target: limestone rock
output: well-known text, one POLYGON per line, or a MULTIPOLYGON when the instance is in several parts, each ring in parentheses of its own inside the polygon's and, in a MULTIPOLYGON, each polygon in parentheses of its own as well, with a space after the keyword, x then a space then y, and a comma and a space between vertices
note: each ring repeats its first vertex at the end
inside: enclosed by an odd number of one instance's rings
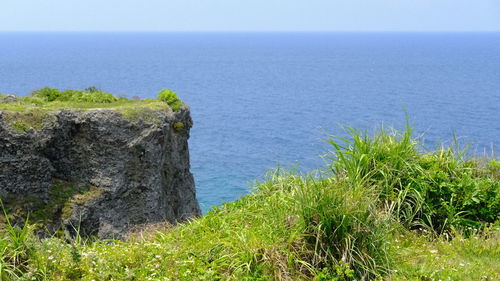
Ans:
POLYGON ((85 112, 68 110, 50 112, 54 120, 39 130, 30 129, 24 132, 15 131, 4 118, 5 113, 0 112, 0 197, 7 208, 14 213, 26 214, 30 211, 32 220, 43 220, 50 230, 63 229, 67 235, 74 235, 77 228, 83 236, 96 235, 101 238, 122 238, 132 226, 165 221, 173 223, 200 215, 200 209, 195 194, 194 180, 190 171, 188 143, 189 130, 192 125, 189 109, 185 107, 176 112, 159 110, 155 112, 158 122, 130 121, 112 110, 96 109, 85 112), (180 122, 184 125, 180 127, 173 125, 180 122))

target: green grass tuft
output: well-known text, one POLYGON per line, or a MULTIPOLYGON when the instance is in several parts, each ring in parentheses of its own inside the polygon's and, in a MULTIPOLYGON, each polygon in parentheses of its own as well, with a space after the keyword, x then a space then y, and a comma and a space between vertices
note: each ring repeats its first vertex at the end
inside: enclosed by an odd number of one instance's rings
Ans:
POLYGON ((331 137, 328 141, 334 149, 329 157, 332 162, 330 167, 337 179, 349 181, 353 186, 374 187, 379 193, 381 206, 387 206, 396 219, 408 228, 425 228, 437 234, 449 233, 466 228, 481 229, 496 221, 500 212, 500 191, 499 172, 495 168, 499 163, 496 159, 491 160, 467 158, 465 150, 458 150, 453 147, 448 148, 442 147, 434 151, 420 152, 421 144, 411 136, 411 127, 403 131, 381 129, 372 137, 351 128, 345 129, 351 138, 347 139, 331 137))

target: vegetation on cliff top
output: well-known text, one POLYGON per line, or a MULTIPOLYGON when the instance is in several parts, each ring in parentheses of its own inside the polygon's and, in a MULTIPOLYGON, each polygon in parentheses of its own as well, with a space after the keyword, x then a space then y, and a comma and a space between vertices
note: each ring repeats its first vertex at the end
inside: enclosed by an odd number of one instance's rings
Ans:
POLYGON ((234 202, 215 208, 203 217, 175 227, 162 227, 133 235, 126 241, 82 240, 80 236, 69 242, 56 237, 40 240, 30 234, 30 227, 8 227, 0 237, 0 276, 5 279, 38 280, 322 280, 500 280, 500 230, 499 226, 500 202, 500 160, 493 158, 470 158, 455 148, 442 147, 434 151, 423 151, 418 140, 412 137, 410 127, 403 131, 381 129, 373 137, 349 128, 350 139, 331 137, 328 141, 332 146, 328 164, 321 170, 302 175, 294 171, 277 170, 270 173, 265 181, 255 183, 254 192, 234 202))
POLYGON ((147 121, 154 121, 155 115, 153 111, 160 110, 166 111, 169 107, 174 111, 178 111, 183 105, 182 101, 178 98, 176 93, 168 89, 165 89, 159 92, 156 99, 142 99, 138 97, 131 99, 124 97, 117 97, 109 93, 102 91, 95 87, 89 87, 83 90, 73 90, 71 89, 63 91, 53 88, 44 88, 34 91, 28 96, 24 97, 10 96, 0 95, 0 110, 5 113, 4 119, 17 131, 22 132, 31 128, 36 130, 40 129, 51 120, 50 112, 57 110, 70 109, 80 111, 84 111, 94 109, 109 109, 122 114, 126 118, 132 121, 136 121, 140 119, 147 121))

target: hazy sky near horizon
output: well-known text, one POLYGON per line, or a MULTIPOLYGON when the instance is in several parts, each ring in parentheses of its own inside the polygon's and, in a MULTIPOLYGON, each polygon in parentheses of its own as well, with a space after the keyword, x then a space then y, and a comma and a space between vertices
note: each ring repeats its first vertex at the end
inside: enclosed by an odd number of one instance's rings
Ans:
POLYGON ((500 0, 244 0, 85 0, 0 0, 0 31, 500 31, 500 0))

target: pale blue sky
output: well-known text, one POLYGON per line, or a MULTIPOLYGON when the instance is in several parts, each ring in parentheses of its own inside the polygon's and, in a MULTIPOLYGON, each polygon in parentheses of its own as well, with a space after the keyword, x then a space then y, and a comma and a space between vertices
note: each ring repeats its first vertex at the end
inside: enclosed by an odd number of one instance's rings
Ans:
POLYGON ((500 31, 500 0, 273 0, 102 0, 0 0, 0 31, 500 31))

